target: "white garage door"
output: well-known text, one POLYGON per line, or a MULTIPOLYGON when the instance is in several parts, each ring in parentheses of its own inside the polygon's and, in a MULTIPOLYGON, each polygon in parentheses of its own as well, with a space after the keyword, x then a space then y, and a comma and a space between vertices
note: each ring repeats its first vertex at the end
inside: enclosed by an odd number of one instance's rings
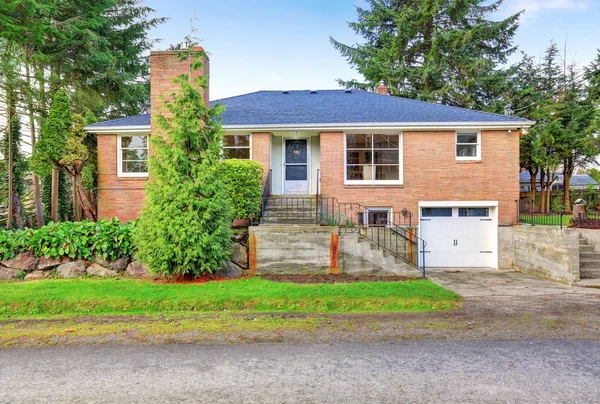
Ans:
POLYGON ((420 221, 420 237, 427 242, 425 258, 425 266, 430 267, 492 267, 493 255, 493 238, 494 225, 492 217, 492 209, 488 207, 422 207, 420 221))

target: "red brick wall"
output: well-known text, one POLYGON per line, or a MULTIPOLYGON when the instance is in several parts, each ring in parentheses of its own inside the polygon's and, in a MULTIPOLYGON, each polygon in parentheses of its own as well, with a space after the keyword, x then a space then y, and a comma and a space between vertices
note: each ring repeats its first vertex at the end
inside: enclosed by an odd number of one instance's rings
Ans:
POLYGON ((415 215, 412 223, 418 223, 418 201, 499 201, 499 225, 510 225, 515 222, 516 214, 515 200, 519 199, 519 135, 515 130, 510 134, 506 131, 483 131, 481 138, 481 161, 457 161, 455 157, 455 132, 403 132, 403 166, 404 182, 403 186, 344 185, 344 137, 342 132, 321 132, 321 184, 324 196, 336 196, 340 202, 358 202, 367 206, 391 206, 396 213, 405 207, 415 215))
POLYGON ((252 156, 252 160, 260 162, 263 166, 264 176, 266 176, 270 168, 270 133, 266 132, 256 132, 252 134, 252 151, 251 149, 252 156))
POLYGON ((109 218, 118 217, 121 221, 125 222, 136 218, 143 205, 145 194, 144 188, 147 180, 146 178, 117 178, 117 135, 98 135, 98 218, 109 218))

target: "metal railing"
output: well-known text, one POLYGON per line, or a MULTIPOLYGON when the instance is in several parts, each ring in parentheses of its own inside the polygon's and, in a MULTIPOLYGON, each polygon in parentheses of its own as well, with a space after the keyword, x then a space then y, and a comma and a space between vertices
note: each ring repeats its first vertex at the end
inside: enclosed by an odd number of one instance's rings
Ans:
POLYGON ((264 201, 269 199, 271 195, 272 189, 272 169, 269 170, 265 179, 263 182, 263 186, 260 201, 250 200, 250 212, 255 212, 255 203, 260 203, 259 208, 261 209, 256 210, 256 214, 252 215, 250 219, 250 223, 252 226, 257 225, 260 223, 263 213, 266 207, 264 201))
POLYGON ((596 212, 588 212, 584 213, 579 213, 572 221, 572 227, 582 228, 595 229, 600 229, 600 213, 596 212))
POLYGON ((562 229, 565 218, 564 212, 562 210, 558 211, 542 211, 536 207, 535 200, 531 199, 522 199, 516 201, 517 207, 517 222, 522 224, 541 225, 559 226, 562 229))
POLYGON ((338 226, 340 233, 356 233, 374 243, 378 249, 388 253, 422 272, 424 278, 426 269, 425 262, 425 248, 427 244, 424 240, 415 235, 415 230, 411 226, 413 217, 406 211, 398 216, 389 216, 389 213, 376 212, 358 203, 340 203, 335 197, 321 198, 320 222, 324 225, 338 226))

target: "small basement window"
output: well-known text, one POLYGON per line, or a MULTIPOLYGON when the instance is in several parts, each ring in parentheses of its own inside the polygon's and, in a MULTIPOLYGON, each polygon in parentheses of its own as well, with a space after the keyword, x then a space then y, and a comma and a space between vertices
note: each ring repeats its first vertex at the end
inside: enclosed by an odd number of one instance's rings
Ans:
POLYGON ((474 132, 472 133, 456 133, 456 160, 481 160, 481 137, 479 132, 474 132))
POLYGON ((117 155, 118 163, 118 176, 129 177, 143 177, 148 176, 148 136, 145 135, 141 136, 118 136, 118 157, 117 155))
POLYGON ((224 150, 226 159, 240 159, 249 160, 251 157, 251 142, 250 135, 224 135, 224 150))

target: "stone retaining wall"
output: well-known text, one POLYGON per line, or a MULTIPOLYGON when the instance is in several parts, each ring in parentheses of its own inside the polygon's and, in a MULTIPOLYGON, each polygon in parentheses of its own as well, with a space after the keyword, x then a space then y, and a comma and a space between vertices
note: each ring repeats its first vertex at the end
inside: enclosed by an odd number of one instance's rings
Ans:
POLYGON ((499 268, 512 269, 537 276, 570 284, 579 281, 579 234, 577 230, 550 226, 515 226, 513 227, 500 227, 499 232, 499 268))

